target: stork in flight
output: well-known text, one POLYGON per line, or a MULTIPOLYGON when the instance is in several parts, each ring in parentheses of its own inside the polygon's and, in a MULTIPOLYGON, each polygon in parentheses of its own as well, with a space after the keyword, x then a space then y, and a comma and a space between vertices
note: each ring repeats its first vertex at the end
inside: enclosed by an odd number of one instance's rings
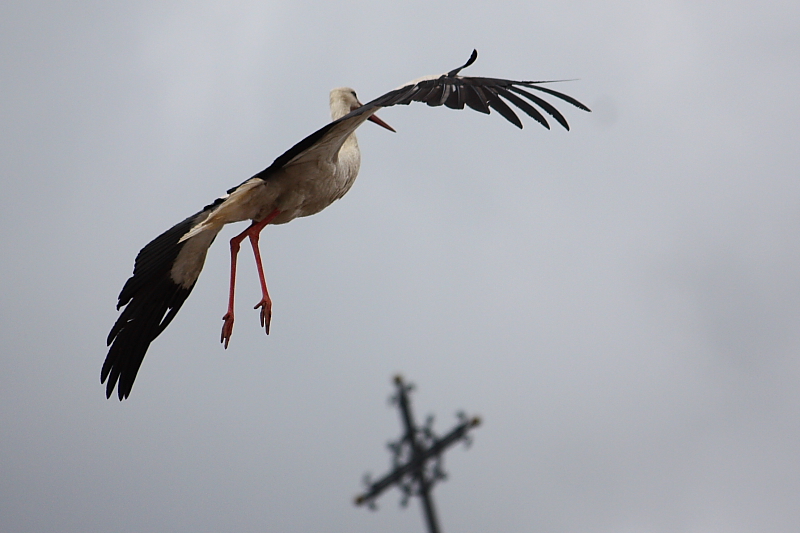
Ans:
POLYGON ((227 349, 234 325, 234 294, 237 255, 242 241, 248 238, 253 250, 263 297, 254 309, 260 309, 260 323, 269 334, 271 306, 258 245, 260 232, 269 224, 284 224, 296 218, 316 214, 348 192, 359 171, 360 153, 354 131, 367 120, 395 131, 374 114, 379 109, 414 101, 457 109, 470 108, 489 115, 491 108, 520 129, 523 123, 505 101, 511 103, 549 130, 549 125, 539 108, 568 130, 569 126, 563 115, 540 95, 556 97, 586 111, 591 110, 571 97, 544 86, 542 82, 459 76, 459 72, 477 60, 476 50, 465 64, 442 75, 423 77, 361 105, 354 90, 345 87, 332 90, 330 94, 331 122, 299 142, 279 157, 267 168, 230 190, 225 195, 166 231, 144 247, 136 257, 133 274, 126 282, 118 298, 117 310, 124 308, 106 339, 110 349, 101 370, 101 383, 106 383, 106 395, 109 399, 116 387, 120 401, 128 397, 149 345, 171 322, 191 292, 203 267, 208 248, 224 225, 250 219, 250 226, 230 241, 231 265, 228 307, 223 319, 221 341, 227 349))

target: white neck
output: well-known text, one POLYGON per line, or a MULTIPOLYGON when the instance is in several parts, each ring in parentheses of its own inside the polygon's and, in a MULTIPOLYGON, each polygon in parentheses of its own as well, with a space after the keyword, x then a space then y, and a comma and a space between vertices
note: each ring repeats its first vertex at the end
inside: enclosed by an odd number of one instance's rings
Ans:
MULTIPOLYGON (((339 149, 336 159, 335 172, 338 191, 337 197, 341 197, 352 185, 358 173, 360 165, 360 153, 356 137, 354 133, 346 138, 339 149)), ((359 102, 353 90, 347 87, 341 87, 332 90, 330 94, 330 106, 331 116, 334 121, 343 117, 360 106, 359 102)))

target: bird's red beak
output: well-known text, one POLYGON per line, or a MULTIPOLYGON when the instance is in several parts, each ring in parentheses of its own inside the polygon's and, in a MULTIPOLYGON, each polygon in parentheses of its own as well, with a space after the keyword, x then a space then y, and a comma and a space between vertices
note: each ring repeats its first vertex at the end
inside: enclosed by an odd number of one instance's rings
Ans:
POLYGON ((393 132, 397 132, 392 127, 382 120, 375 115, 373 114, 367 119, 393 132))

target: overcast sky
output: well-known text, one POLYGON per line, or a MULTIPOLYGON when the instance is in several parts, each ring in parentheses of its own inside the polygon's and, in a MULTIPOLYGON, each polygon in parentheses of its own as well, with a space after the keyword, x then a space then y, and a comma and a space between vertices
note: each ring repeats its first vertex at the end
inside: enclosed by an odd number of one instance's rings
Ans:
POLYGON ((25 2, 10 0, 0 6, 0 155, 3 191, 0 242, 0 531, 20 532, 424 532, 418 501, 401 510, 397 489, 382 496, 377 513, 351 505, 365 471, 380 476, 391 464, 385 443, 400 435, 399 414, 387 403, 397 371, 418 386, 412 398, 419 420, 433 412, 440 435, 454 426, 458 409, 484 418, 471 448, 455 447, 445 457, 450 478, 433 492, 444 532, 638 533, 791 532, 800 524, 800 109, 800 3, 787 2, 553 2, 25 2), (522 132, 498 116, 415 105, 382 110, 396 135, 368 123, 358 131, 364 162, 351 193, 318 215, 265 229, 261 242, 274 307, 271 335, 265 337, 252 306, 261 298, 251 254, 240 260, 236 329, 227 352, 218 342, 227 297, 228 239, 245 226, 227 227, 212 248, 197 287, 171 326, 152 344, 128 401, 106 400, 99 376, 118 295, 139 249, 158 234, 272 162, 282 152, 329 120, 328 91, 349 84, 365 102, 416 77, 445 72, 463 63, 475 47, 480 58, 463 74, 518 79, 577 79, 556 86, 594 109, 590 115, 560 102, 572 130, 544 129, 530 119, 522 132))

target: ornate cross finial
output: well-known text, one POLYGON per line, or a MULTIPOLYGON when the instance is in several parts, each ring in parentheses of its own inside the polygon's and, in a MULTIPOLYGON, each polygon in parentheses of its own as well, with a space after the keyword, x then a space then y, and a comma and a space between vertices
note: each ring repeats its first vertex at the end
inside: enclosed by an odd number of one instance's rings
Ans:
POLYGON ((364 481, 368 491, 355 498, 355 505, 367 505, 371 510, 376 508, 375 501, 382 492, 393 485, 397 485, 403 493, 401 505, 406 506, 410 497, 417 496, 421 498, 429 532, 436 533, 440 531, 431 494, 431 490, 435 483, 446 478, 442 463, 442 453, 450 446, 460 441, 470 444, 469 430, 479 425, 481 420, 477 417, 469 418, 462 412, 458 413, 460 423, 444 437, 438 438, 432 430, 433 416, 428 417, 424 426, 417 428, 412 414, 409 395, 415 386, 403 382, 402 376, 398 375, 393 379, 398 391, 390 400, 399 406, 405 430, 404 434, 399 440, 388 445, 393 454, 393 470, 378 481, 372 482, 366 475, 364 481))

